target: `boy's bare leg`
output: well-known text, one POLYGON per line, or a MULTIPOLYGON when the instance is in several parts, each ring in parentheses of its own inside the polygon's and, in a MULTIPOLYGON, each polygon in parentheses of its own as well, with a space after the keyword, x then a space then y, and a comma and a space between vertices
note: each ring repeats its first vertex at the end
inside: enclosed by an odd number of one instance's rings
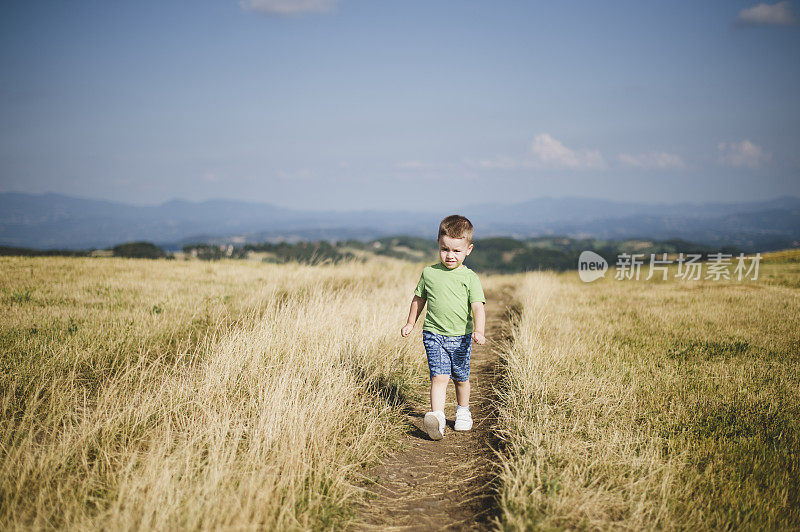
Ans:
POLYGON ((470 393, 471 389, 469 380, 461 382, 454 381, 456 394, 457 402, 459 406, 468 407, 469 403, 470 393))
POLYGON ((437 375, 432 378, 430 392, 431 410, 435 411, 439 410, 443 411, 444 409, 447 385, 450 379, 450 375, 437 375))

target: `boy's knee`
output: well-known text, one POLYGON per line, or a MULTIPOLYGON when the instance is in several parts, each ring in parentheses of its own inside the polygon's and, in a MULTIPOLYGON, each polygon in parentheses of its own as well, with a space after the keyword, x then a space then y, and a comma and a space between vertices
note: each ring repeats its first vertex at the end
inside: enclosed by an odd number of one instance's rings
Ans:
POLYGON ((450 379, 450 375, 434 375, 431 380, 434 383, 440 384, 443 383, 447 384, 448 383, 450 379))

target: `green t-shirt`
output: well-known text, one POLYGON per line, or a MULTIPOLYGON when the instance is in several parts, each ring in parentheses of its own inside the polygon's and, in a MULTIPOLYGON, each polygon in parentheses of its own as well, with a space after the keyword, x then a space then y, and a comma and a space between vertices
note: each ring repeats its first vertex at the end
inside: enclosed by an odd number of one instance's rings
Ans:
POLYGON ((424 268, 414 294, 419 297, 427 298, 427 313, 422 329, 446 336, 457 336, 473 333, 473 324, 471 306, 472 302, 486 302, 480 281, 475 273, 463 264, 458 269, 450 270, 441 262, 424 268))

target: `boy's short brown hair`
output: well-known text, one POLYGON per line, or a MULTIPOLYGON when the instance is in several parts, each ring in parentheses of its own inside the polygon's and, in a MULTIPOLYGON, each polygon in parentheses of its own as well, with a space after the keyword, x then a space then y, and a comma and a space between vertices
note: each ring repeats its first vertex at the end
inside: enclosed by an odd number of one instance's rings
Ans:
POLYGON ((473 235, 473 225, 466 217, 459 215, 450 215, 443 219, 440 224, 437 240, 444 236, 452 238, 466 238, 468 245, 472 243, 473 235))

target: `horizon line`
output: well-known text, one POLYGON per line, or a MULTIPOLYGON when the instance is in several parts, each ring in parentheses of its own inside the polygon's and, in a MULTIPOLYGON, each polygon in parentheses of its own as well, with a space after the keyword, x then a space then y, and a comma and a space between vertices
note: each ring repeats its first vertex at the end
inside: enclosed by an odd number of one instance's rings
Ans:
MULTIPOLYGON (((324 213, 328 212, 341 213, 370 212, 390 213, 395 212, 435 212, 424 209, 350 209, 346 210, 328 209, 300 209, 283 206, 268 202, 219 197, 194 200, 179 198, 173 198, 157 203, 131 203, 115 200, 82 196, 75 196, 52 191, 36 193, 13 190, 0 191, 0 195, 20 195, 36 197, 53 196, 77 200, 90 201, 139 208, 145 208, 162 207, 171 203, 183 203, 197 205, 214 202, 227 202, 270 207, 287 211, 324 213)), ((768 199, 754 200, 743 199, 728 201, 701 201, 681 200, 670 202, 661 201, 627 200, 600 197, 567 195, 561 196, 552 196, 548 195, 534 196, 521 201, 509 202, 495 202, 475 203, 461 206, 460 208, 472 208, 496 205, 509 206, 518 205, 537 200, 591 200, 631 204, 659 206, 674 205, 688 205, 697 206, 713 204, 732 205, 743 203, 755 203, 768 202, 783 199, 795 199, 800 200, 800 196, 789 194, 779 194, 768 199)))

